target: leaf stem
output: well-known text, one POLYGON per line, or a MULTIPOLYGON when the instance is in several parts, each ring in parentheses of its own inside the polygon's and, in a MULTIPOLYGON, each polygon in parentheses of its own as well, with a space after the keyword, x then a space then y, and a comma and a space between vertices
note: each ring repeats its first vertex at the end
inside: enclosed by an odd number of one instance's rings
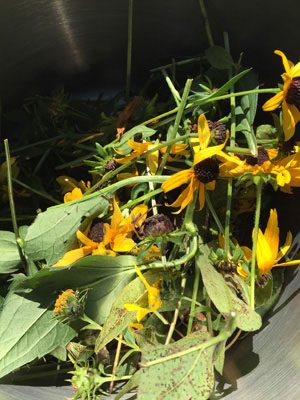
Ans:
POLYGON ((262 178, 260 178, 257 184, 257 191, 256 204, 255 219, 253 239, 252 255, 251 260, 251 269, 250 292, 250 305, 252 309, 255 309, 255 289, 256 267, 256 252, 258 232, 259 226, 261 207, 262 187, 263 183, 262 178))
POLYGON ((22 264, 26 275, 27 273, 27 263, 20 244, 22 242, 20 237, 18 228, 14 202, 13 193, 12 178, 11 163, 9 147, 8 139, 5 139, 4 142, 5 151, 7 168, 7 177, 8 193, 11 215, 12 223, 17 245, 18 250, 21 262, 22 264))

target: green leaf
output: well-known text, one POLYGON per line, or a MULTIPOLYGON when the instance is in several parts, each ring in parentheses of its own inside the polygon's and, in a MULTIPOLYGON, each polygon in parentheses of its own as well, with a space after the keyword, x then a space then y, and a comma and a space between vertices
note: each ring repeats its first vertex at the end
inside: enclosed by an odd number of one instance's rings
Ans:
MULTIPOLYGON (((137 304, 142 307, 147 307, 147 291, 143 283, 139 277, 137 277, 124 288, 112 305, 110 313, 96 342, 95 349, 96 353, 100 351, 104 346, 116 337, 132 322, 136 319, 136 311, 127 311, 123 304, 137 304)), ((143 274, 150 285, 154 284, 158 280, 162 277, 162 272, 151 270, 143 274)))
POLYGON ((234 64, 231 56, 229 52, 222 47, 220 46, 213 46, 205 50, 205 54, 207 57, 209 62, 214 68, 221 69, 227 69, 231 68, 234 64))
POLYGON ((123 134, 119 143, 114 144, 113 147, 117 149, 120 152, 126 154, 133 150, 132 149, 128 144, 128 139, 133 139, 135 135, 140 134, 142 137, 142 139, 145 139, 151 136, 157 131, 153 129, 146 126, 140 125, 138 125, 123 134))
POLYGON ((55 292, 69 288, 77 289, 84 288, 89 288, 85 311, 87 315, 99 324, 103 324, 110 312, 112 304, 119 295, 122 290, 132 279, 136 275, 132 264, 137 261, 135 257, 125 256, 112 257, 108 256, 95 255, 83 258, 74 263, 71 267, 63 268, 56 267, 54 268, 44 268, 37 273, 32 277, 15 283, 14 290, 18 291, 30 288, 35 289, 45 287, 50 291, 55 292))
POLYGON ((255 135, 252 124, 249 121, 246 116, 242 107, 240 106, 236 106, 235 111, 237 121, 237 125, 236 130, 242 132, 246 138, 249 149, 254 157, 257 157, 257 143, 255 135))
POLYGON ((150 363, 178 353, 178 357, 167 360, 163 360, 159 363, 142 368, 138 390, 138 400, 150 400, 154 399, 174 400, 191 399, 204 400, 209 398, 214 385, 213 362, 212 362, 214 346, 211 346, 203 350, 199 350, 182 354, 185 351, 206 341, 212 337, 207 333, 196 332, 176 342, 168 345, 150 346, 144 346, 142 353, 142 364, 150 363))
POLYGON ((235 322, 237 327, 245 331, 254 331, 260 328, 262 323, 260 315, 252 309, 242 300, 237 297, 228 287, 221 273, 217 272, 208 259, 209 249, 207 245, 202 245, 200 249, 201 253, 196 259, 196 266, 200 269, 204 285, 211 300, 221 314, 228 314, 233 310, 236 314, 236 318, 235 322))
POLYGON ((215 305, 216 307, 221 313, 228 314, 233 310, 233 305, 231 299, 230 291, 222 275, 216 271, 214 267, 211 264, 208 258, 209 252, 208 246, 202 245, 200 249, 201 254, 196 255, 196 265, 200 270, 202 277, 203 282, 209 296, 211 300, 215 305))
POLYGON ((54 319, 55 314, 47 309, 51 300, 45 290, 37 295, 29 290, 21 294, 10 293, 5 300, 4 307, 0 317, 0 377, 2 377, 19 367, 37 358, 39 358, 53 351, 59 346, 64 346, 76 335, 76 331, 69 326, 61 323, 54 319))
MULTIPOLYGON (((253 125, 257 109, 258 93, 251 93, 241 97, 240 100, 241 107, 251 127, 253 125)), ((236 86, 236 91, 247 91, 254 90, 259 88, 259 84, 257 75, 252 69, 243 79, 239 80, 236 86)))
POLYGON ((226 341, 223 341, 219 346, 216 353, 216 356, 214 364, 215 369, 219 372, 220 375, 222 375, 223 371, 224 364, 225 358, 225 353, 226 341))
POLYGON ((123 386, 121 391, 115 396, 114 400, 121 400, 125 394, 129 392, 138 386, 140 381, 141 370, 139 370, 134 373, 134 374, 124 386, 123 386))
POLYGON ((83 217, 91 217, 99 214, 105 211, 110 203, 100 195, 75 203, 67 203, 62 206, 50 208, 38 215, 33 224, 29 228, 25 240, 25 252, 27 256, 33 260, 46 260, 47 264, 51 265, 58 261, 72 246, 76 236, 76 232, 81 224, 83 217))
POLYGON ((20 259, 18 248, 16 242, 15 235, 13 232, 5 231, 0 231, 0 255, 1 253, 0 262, 0 274, 9 274, 19 269, 20 259))
POLYGON ((269 274, 269 279, 267 280, 263 286, 256 287, 255 290, 255 307, 257 308, 263 305, 268 303, 272 295, 273 289, 273 281, 271 276, 269 274))

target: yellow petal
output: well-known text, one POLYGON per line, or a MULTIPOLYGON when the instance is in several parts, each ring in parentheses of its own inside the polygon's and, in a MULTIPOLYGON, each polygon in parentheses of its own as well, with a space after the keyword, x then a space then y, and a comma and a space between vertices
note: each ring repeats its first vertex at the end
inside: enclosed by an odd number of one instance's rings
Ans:
POLYGON ((188 186, 179 196, 172 204, 166 206, 175 207, 179 207, 181 208, 177 211, 173 213, 175 214, 179 214, 189 203, 193 201, 193 195, 195 191, 199 186, 200 182, 195 178, 194 177, 188 186))
POLYGON ((191 169, 187 169, 189 170, 184 170, 177 173, 173 175, 164 182, 161 186, 164 192, 167 192, 182 185, 184 183, 188 181, 194 175, 194 171, 191 169))
POLYGON ((150 143, 149 142, 143 143, 136 142, 130 139, 128 140, 128 144, 132 149, 141 154, 147 151, 148 151, 149 148, 148 147, 150 143))
POLYGON ((295 111, 296 106, 287 104, 285 100, 282 105, 283 121, 283 128, 285 139, 283 140, 287 141, 294 135, 295 129, 295 125, 299 120, 299 111, 295 111), (295 118, 296 115, 296 120, 295 118))
POLYGON ((98 243, 93 241, 87 237, 80 231, 78 230, 76 234, 78 240, 81 240, 79 241, 87 246, 91 247, 93 249, 94 247, 94 249, 98 247, 98 243))
POLYGON ((291 261, 278 264, 275 264, 274 267, 278 267, 289 266, 299 265, 300 264, 300 260, 295 260, 291 261))
POLYGON ((139 156, 142 153, 136 152, 135 151, 130 154, 130 155, 123 158, 114 158, 115 161, 121 164, 124 164, 139 156))
POLYGON ((83 197, 83 194, 80 188, 77 187, 73 189, 72 192, 69 192, 64 195, 64 201, 65 203, 70 201, 78 199, 83 197))
POLYGON ((194 159, 193 165, 195 165, 206 159, 211 157, 215 155, 221 151, 224 147, 226 143, 225 141, 223 144, 206 148, 202 150, 201 150, 195 154, 194 159))
POLYGON ((52 265, 52 267, 62 267, 69 266, 78 260, 92 253, 92 248, 89 246, 85 246, 78 249, 72 250, 67 252, 56 264, 52 265))
POLYGON ((200 144, 200 149, 202 150, 207 148, 210 138, 211 134, 205 115, 206 114, 201 114, 198 119, 198 136, 200 144))
POLYGON ((291 68, 293 65, 287 58, 283 52, 279 50, 275 50, 274 53, 280 56, 281 56, 283 64, 284 67, 287 74, 290 74, 291 72, 291 68))
POLYGON ((111 220, 111 229, 116 232, 118 232, 118 229, 123 222, 124 221, 124 217, 123 216, 116 200, 114 196, 113 203, 114 211, 111 220))
MULTIPOLYGON (((152 175, 155 175, 158 168, 159 151, 158 150, 153 152, 147 156, 146 157, 146 161, 150 171, 152 175)), ((150 146, 149 147, 149 151, 151 147, 156 147, 152 145, 150 146)))
POLYGON ((264 275, 265 274, 271 270, 275 263, 275 259, 274 259, 272 250, 270 248, 269 244, 265 238, 261 230, 259 228, 258 235, 256 253, 257 263, 260 275, 264 275))
POLYGON ((269 218, 268 222, 264 235, 265 238, 268 243, 273 255, 274 263, 275 261, 278 253, 279 243, 279 237, 278 218, 276 209, 271 209, 269 218))
MULTIPOLYGON (((129 216, 125 219, 125 223, 126 222, 130 228, 131 223, 132 224, 132 219, 137 220, 134 227, 141 226, 143 222, 146 219, 147 215, 148 207, 146 204, 142 204, 137 206, 131 211, 131 212, 129 216)), ((132 230, 132 226, 130 229, 132 230)))
POLYGON ((278 185, 282 187, 286 185, 287 184, 289 184, 291 180, 291 176, 289 171, 288 170, 284 170, 280 172, 276 175, 276 180, 278 185))
POLYGON ((244 258, 249 262, 251 261, 252 255, 252 250, 246 246, 241 246, 242 251, 243 249, 244 254, 244 258))
POLYGON ((205 186, 204 184, 200 182, 199 189, 199 198, 200 210, 202 210, 204 206, 205 202, 205 186))
POLYGON ((284 96, 284 92, 282 91, 275 95, 266 102, 264 104, 262 107, 263 111, 272 111, 278 107, 282 103, 284 96))
POLYGON ((275 262, 277 263, 287 252, 289 249, 292 243, 292 235, 290 231, 287 234, 286 240, 283 246, 278 254, 275 262))
POLYGON ((131 239, 126 238, 126 234, 119 234, 114 237, 112 242, 111 243, 111 247, 113 251, 120 252, 128 252, 132 250, 135 245, 135 242, 131 239))

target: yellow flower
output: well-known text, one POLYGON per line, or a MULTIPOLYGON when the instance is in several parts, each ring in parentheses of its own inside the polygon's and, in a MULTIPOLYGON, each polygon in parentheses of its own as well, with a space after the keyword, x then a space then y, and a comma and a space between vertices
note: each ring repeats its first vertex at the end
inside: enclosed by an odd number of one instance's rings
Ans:
POLYGON ((260 277, 261 276, 269 272, 272 268, 277 267, 296 265, 300 264, 300 260, 295 260, 278 264, 278 262, 287 252, 291 245, 292 241, 292 236, 291 232, 288 232, 285 243, 282 249, 279 252, 279 235, 278 218, 276 209, 270 209, 270 215, 267 226, 264 233, 259 229, 258 234, 257 244, 256 251, 256 256, 259 273, 260 277))
POLYGON ((176 188, 189 181, 191 181, 187 187, 172 204, 167 205, 171 207, 180 207, 180 209, 173 214, 178 214, 193 200, 194 192, 199 189, 199 195, 200 211, 204 207, 205 201, 205 185, 208 190, 214 190, 215 184, 215 179, 219 174, 219 167, 217 162, 211 158, 215 155, 220 155, 227 160, 231 160, 231 157, 222 151, 225 145, 226 141, 222 144, 217 146, 207 147, 210 139, 210 135, 211 135, 205 115, 201 114, 198 120, 198 135, 199 145, 197 149, 199 148, 194 157, 193 168, 181 171, 168 178, 161 186, 164 192, 168 192, 176 188))
POLYGON ((295 126, 300 118, 300 113, 297 107, 298 103, 297 97, 299 96, 300 87, 296 78, 300 76, 300 61, 295 65, 290 61, 286 57, 284 53, 276 49, 275 54, 281 56, 283 64, 285 71, 281 76, 284 83, 283 90, 278 93, 266 102, 263 106, 263 111, 272 111, 282 104, 283 122, 283 129, 285 137, 285 141, 289 140, 294 134, 295 130, 295 126))
POLYGON ((55 264, 51 267, 61 267, 68 266, 85 256, 92 254, 93 255, 102 255, 115 256, 120 252, 129 252, 134 248, 135 242, 129 237, 131 233, 136 227, 141 225, 146 216, 148 208, 145 204, 140 205, 134 208, 131 213, 127 218, 124 218, 115 199, 114 200, 114 212, 111 220, 111 224, 105 224, 105 234, 102 242, 98 243, 88 238, 85 234, 78 230, 76 235, 78 240, 85 246, 69 251, 55 264))
POLYGON ((56 178, 56 180, 59 184, 61 186, 61 190, 64 195, 64 202, 67 202, 81 198, 86 191, 91 187, 91 183, 89 180, 86 184, 82 179, 80 182, 70 177, 66 176, 60 176, 56 178))
MULTIPOLYGON (((129 155, 125 157, 119 159, 115 158, 115 162, 116 161, 121 164, 124 164, 131 160, 148 151, 158 146, 161 143, 153 144, 150 142, 139 143, 129 139, 128 144, 134 151, 129 155)), ((159 151, 165 154, 167 146, 159 150, 153 152, 146 157, 146 161, 150 171, 152 175, 156 175, 155 174, 158 168, 159 155, 159 151)), ((171 146, 170 154, 183 155, 187 155, 190 153, 185 149, 189 146, 186 144, 182 144, 176 143, 171 146)), ((169 161, 174 160, 169 157, 170 159, 169 161)))
POLYGON ((57 299, 55 303, 55 307, 53 311, 56 313, 60 314, 63 313, 63 308, 66 307, 67 307, 68 299, 71 297, 75 297, 75 291, 71 289, 68 289, 62 293, 57 299))
POLYGON ((139 323, 147 314, 148 314, 155 311, 162 306, 162 302, 159 298, 160 294, 160 280, 156 281, 151 287, 135 263, 134 265, 136 272, 145 286, 148 292, 148 304, 150 308, 144 308, 135 304, 124 304, 123 306, 129 311, 137 311, 137 316, 136 318, 139 323))

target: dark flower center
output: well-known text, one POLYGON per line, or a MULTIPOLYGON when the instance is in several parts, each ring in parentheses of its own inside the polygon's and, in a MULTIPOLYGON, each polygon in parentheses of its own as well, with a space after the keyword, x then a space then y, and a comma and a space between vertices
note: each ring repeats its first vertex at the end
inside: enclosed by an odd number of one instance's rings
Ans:
POLYGON ((205 184, 210 182, 216 179, 219 174, 219 166, 216 160, 215 160, 211 158, 207 158, 194 166, 194 173, 197 179, 201 182, 205 184))
POLYGON ((93 223, 88 234, 88 237, 93 241, 97 243, 99 243, 103 241, 105 233, 105 224, 100 219, 96 219, 93 223))
POLYGON ((300 111, 300 78, 293 78, 291 82, 285 98, 286 102, 291 105, 295 105, 300 111))
POLYGON ((104 167, 106 172, 113 171, 118 167, 118 163, 113 159, 109 159, 111 160, 107 161, 104 167))
POLYGON ((168 217, 162 214, 157 214, 146 219, 143 224, 142 226, 142 230, 144 237, 152 236, 157 237, 169 234, 170 233, 174 230, 174 228, 173 224, 168 217))
POLYGON ((261 165, 265 162, 270 160, 267 150, 262 147, 259 147, 258 150, 258 157, 256 158, 257 157, 248 156, 246 159, 247 164, 254 166, 255 165, 261 165))
POLYGON ((212 133, 216 143, 219 145, 224 143, 226 139, 226 127, 222 122, 216 121, 217 122, 208 121, 208 125, 210 130, 212 133))

